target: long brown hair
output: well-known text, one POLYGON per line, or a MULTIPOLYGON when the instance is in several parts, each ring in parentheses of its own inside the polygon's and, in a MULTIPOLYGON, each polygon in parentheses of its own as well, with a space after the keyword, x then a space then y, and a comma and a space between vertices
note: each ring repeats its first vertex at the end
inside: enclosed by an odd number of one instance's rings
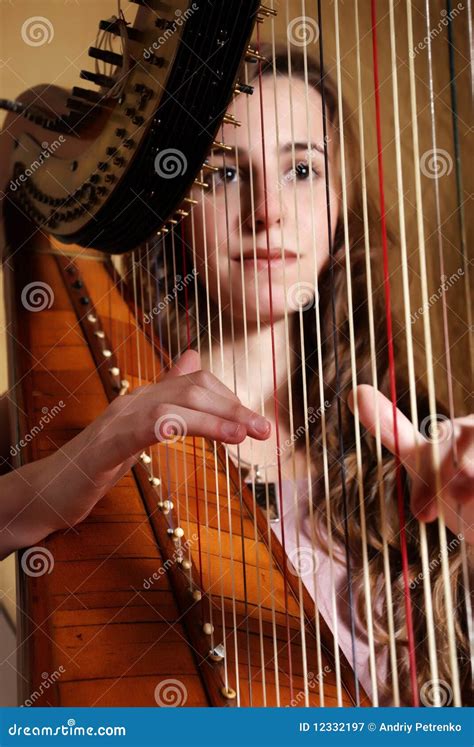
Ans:
MULTIPOLYGON (((347 543, 351 559, 352 582, 360 620, 366 621, 365 597, 363 591, 362 518, 360 508, 359 485, 362 478, 375 639, 380 648, 388 643, 388 611, 386 598, 383 548, 386 541, 389 554, 393 617, 402 703, 410 703, 401 683, 408 682, 407 638, 397 499, 395 457, 382 448, 382 463, 378 465, 375 439, 361 428, 361 475, 358 474, 354 417, 347 406, 347 396, 352 388, 346 249, 342 211, 339 213, 332 248, 332 259, 318 277, 318 309, 321 337, 316 336, 315 307, 303 311, 304 358, 301 351, 298 313, 293 314, 293 341, 297 347, 291 371, 294 413, 299 413, 295 423, 305 422, 301 399, 303 366, 305 367, 309 403, 324 415, 310 420, 311 450, 316 475, 314 497, 317 528, 330 526, 333 538, 342 545, 347 543), (330 516, 324 492, 323 439, 327 458, 330 516), (321 402, 317 355, 318 348, 321 353, 324 398, 321 402)), ((374 384, 369 339, 369 311, 366 233, 373 247, 380 243, 380 220, 375 203, 367 196, 367 221, 364 216, 357 130, 354 124, 354 116, 343 101, 344 141, 351 160, 347 164, 349 260, 358 384, 374 384)), ((160 292, 166 297, 173 288, 173 297, 166 307, 166 324, 159 329, 172 357, 189 346, 207 346, 206 299, 200 282, 182 282, 176 293, 176 277, 187 280, 194 269, 191 251, 182 251, 181 236, 177 233, 172 242, 169 237, 157 243, 154 266, 161 275, 160 292), (163 277, 163 259, 167 256, 167 274, 163 277)), ((420 542, 418 524, 410 511, 408 478, 404 475, 404 493, 407 545, 419 690, 431 679, 428 648, 420 542)), ((427 525, 430 572, 439 679, 449 687, 450 677, 447 624, 437 522, 427 525)), ((467 694, 470 668, 459 540, 448 530, 448 541, 457 649, 463 687, 467 694)), ((371 248, 369 259, 373 283, 371 301, 374 312, 373 331, 378 390, 390 397, 385 316, 381 295, 380 251, 371 248)), ((337 88, 329 74, 322 76, 318 64, 311 59, 308 76, 309 87, 324 95, 327 122, 334 136, 339 136, 339 118, 337 88)), ((290 75, 287 48, 277 51, 272 61, 263 67, 263 75, 273 74, 290 75)), ((305 55, 298 49, 291 54, 291 75, 305 79, 305 55)), ((399 370, 397 374, 398 407, 409 416, 407 385, 399 370)), ((418 392, 419 420, 429 414, 425 392, 418 392)), ((338 169, 340 154, 336 143, 332 168, 338 169)), ((273 50, 263 46, 261 53, 271 60, 273 50)), ((396 239, 390 234, 390 244, 395 247, 396 239)))

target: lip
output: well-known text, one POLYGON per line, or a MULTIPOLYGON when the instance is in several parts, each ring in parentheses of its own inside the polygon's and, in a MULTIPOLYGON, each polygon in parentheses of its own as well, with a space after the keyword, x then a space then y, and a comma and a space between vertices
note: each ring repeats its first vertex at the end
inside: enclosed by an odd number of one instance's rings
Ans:
MULTIPOLYGON (((255 260, 259 265, 263 262, 266 266, 269 261, 271 265, 278 263, 283 264, 282 253, 282 249, 271 249, 269 250, 256 247, 255 254, 253 250, 243 251, 242 254, 242 259, 240 255, 234 258, 239 263, 243 260, 244 264, 254 264, 255 260)), ((283 250, 283 256, 285 263, 297 260, 297 254, 287 250, 283 250)))

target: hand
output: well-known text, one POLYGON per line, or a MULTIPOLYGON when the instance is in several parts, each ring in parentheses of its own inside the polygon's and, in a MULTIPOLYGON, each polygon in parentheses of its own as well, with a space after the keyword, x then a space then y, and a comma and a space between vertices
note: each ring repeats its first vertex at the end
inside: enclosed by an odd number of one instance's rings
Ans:
MULTIPOLYGON (((430 522, 437 518, 440 506, 443 512, 447 526, 455 534, 462 532, 467 543, 474 543, 474 414, 450 420, 442 420, 425 429, 426 435, 416 430, 408 418, 397 408, 397 421, 399 456, 411 479, 410 503, 412 512, 420 521, 430 522), (439 455, 439 484, 436 479, 433 444, 436 438, 439 455), (452 449, 453 436, 456 445, 458 465, 454 464, 452 449)), ((382 444, 395 455, 395 442, 393 424, 393 409, 391 401, 370 385, 360 385, 356 388, 360 422, 371 434, 375 435, 376 415, 375 396, 378 403, 381 438, 382 444)), ((349 407, 354 413, 354 390, 348 398, 349 407)))
POLYGON ((0 558, 15 549, 33 544, 54 531, 75 525, 86 518, 97 502, 130 468, 143 450, 172 436, 196 436, 233 444, 240 443, 248 436, 261 440, 270 437, 271 426, 269 422, 241 404, 237 396, 209 372, 200 370, 200 357, 195 351, 186 351, 172 369, 155 384, 140 387, 131 394, 116 398, 100 416, 63 447, 47 458, 31 463, 0 478, 0 558))

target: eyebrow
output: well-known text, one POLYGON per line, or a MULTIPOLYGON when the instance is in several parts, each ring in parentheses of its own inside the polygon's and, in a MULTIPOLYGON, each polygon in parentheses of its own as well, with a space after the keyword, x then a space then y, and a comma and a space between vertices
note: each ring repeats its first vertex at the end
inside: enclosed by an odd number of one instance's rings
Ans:
MULTIPOLYGON (((323 145, 312 142, 301 142, 303 141, 294 143, 290 142, 280 146, 280 152, 285 153, 290 153, 294 150, 299 151, 303 150, 307 152, 312 152, 316 151, 323 155, 326 153, 323 145)), ((235 157, 235 150, 237 150, 238 156, 240 158, 248 157, 248 150, 239 146, 232 152, 225 153, 226 158, 231 157, 235 157)), ((213 152, 217 153, 217 149, 213 152)))

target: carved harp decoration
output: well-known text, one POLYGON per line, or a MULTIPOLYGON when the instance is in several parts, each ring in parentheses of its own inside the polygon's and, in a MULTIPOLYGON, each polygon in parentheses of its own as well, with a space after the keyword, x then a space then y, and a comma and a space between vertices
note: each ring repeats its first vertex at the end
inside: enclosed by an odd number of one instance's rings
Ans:
MULTIPOLYGON (((437 532, 410 525, 426 573, 426 626, 414 625, 410 586, 413 558, 406 553, 406 504, 400 464, 391 501, 398 502, 400 545, 383 530, 379 552, 383 555, 385 579, 383 590, 370 586, 371 547, 367 544, 363 487, 356 476, 348 490, 360 490, 362 594, 355 599, 347 515, 335 530, 347 554, 341 582, 350 599, 349 642, 342 646, 342 634, 318 608, 318 582, 331 580, 333 591, 328 610, 338 618, 335 568, 344 567, 331 553, 323 571, 315 564, 313 593, 302 581, 300 561, 286 551, 281 478, 271 485, 237 467, 228 448, 201 438, 182 437, 176 421, 176 436, 148 448, 83 522, 19 554, 23 702, 36 692, 35 705, 342 706, 380 704, 461 704, 470 679, 467 649, 459 650, 452 623, 446 529, 440 520, 443 603, 446 607, 448 631, 443 651, 450 682, 439 676, 427 547, 437 532), (379 602, 384 604, 386 689, 380 683, 379 644, 373 630, 379 602), (417 675, 419 636, 425 638, 433 679, 427 696, 417 675), (390 605, 393 578, 408 590, 399 610, 390 605), (367 658, 360 656, 361 632, 355 621, 359 602, 364 611, 367 658), (396 577, 390 565, 396 554, 396 577), (361 685, 366 668, 368 687, 361 685)), ((95 66, 80 73, 81 83, 66 95, 62 89, 36 96, 34 89, 10 105, 6 126, 13 137, 7 165, 14 185, 3 204, 12 331, 11 378, 17 416, 12 440, 18 445, 40 420, 42 428, 15 455, 16 466, 45 457, 61 447, 102 412, 108 402, 158 378, 187 346, 197 346, 189 331, 190 315, 206 330, 206 305, 188 307, 187 292, 199 282, 187 265, 194 241, 193 215, 205 195, 211 200, 219 171, 209 156, 220 152, 224 168, 232 148, 232 134, 241 124, 232 113, 233 97, 262 98, 262 70, 268 62, 260 42, 260 23, 271 24, 274 43, 274 5, 250 1, 133 0, 138 7, 132 24, 121 13, 101 22, 96 44, 88 50, 95 66), (30 164, 39 162, 52 136, 62 144, 26 181, 21 178, 30 164), (41 313, 33 313, 23 294, 29 287, 38 287, 44 301, 41 313), (183 292, 184 306, 177 304, 175 286, 183 292)), ((467 640, 470 613, 466 548, 460 539, 461 594, 456 596, 462 633, 467 640)), ((386 332, 384 365, 367 369, 388 382, 386 357, 392 341, 386 332)), ((305 459, 311 460, 307 403, 303 377, 300 396, 306 402, 305 459)), ((265 137, 264 128, 250 134, 256 153, 265 137)), ((318 332, 314 326, 312 368, 317 369, 318 332)), ((319 39, 319 74, 324 78, 324 46, 319 39)), ((331 405, 337 413, 343 397, 336 387, 331 405)), ((371 452, 384 480, 381 454, 371 452)), ((380 118, 380 101, 375 77, 375 109, 380 118)), ((298 34, 281 2, 288 28, 298 34)), ((383 499, 376 487, 369 506, 383 499)), ((376 68, 376 16, 372 27, 376 68)), ((318 22, 321 29, 323 8, 318 3, 318 22)), ((300 167, 293 152, 295 174, 300 167)))

